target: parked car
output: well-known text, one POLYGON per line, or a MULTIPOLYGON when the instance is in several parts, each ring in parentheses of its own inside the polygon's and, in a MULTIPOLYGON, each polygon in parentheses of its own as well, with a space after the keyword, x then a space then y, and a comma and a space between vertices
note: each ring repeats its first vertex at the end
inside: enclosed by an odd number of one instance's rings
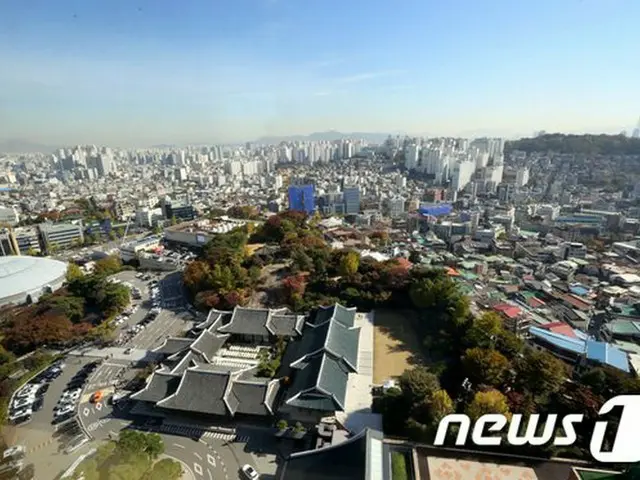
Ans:
POLYGON ((103 393, 100 389, 99 391, 97 391, 92 395, 90 400, 92 404, 93 403, 96 403, 100 402, 103 398, 103 393))
POLYGON ((249 480, 255 480, 259 478, 259 473, 251 466, 247 464, 241 468, 241 470, 245 478, 249 480))
POLYGON ((36 400, 35 396, 30 396, 28 397, 20 398, 13 401, 12 408, 17 410, 31 406, 35 401, 36 400))
POLYGON ((30 420, 33 412, 31 408, 26 408, 12 412, 9 417, 9 421, 14 424, 20 423, 24 423, 26 421, 30 420))

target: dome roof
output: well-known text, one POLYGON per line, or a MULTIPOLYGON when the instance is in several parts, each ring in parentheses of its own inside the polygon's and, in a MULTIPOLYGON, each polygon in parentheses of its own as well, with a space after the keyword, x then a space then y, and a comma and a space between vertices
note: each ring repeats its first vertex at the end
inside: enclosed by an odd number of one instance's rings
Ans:
POLYGON ((43 258, 27 256, 5 256, 0 258, 0 303, 2 303, 2 299, 41 288, 58 280, 66 274, 67 267, 66 263, 48 258, 43 258))

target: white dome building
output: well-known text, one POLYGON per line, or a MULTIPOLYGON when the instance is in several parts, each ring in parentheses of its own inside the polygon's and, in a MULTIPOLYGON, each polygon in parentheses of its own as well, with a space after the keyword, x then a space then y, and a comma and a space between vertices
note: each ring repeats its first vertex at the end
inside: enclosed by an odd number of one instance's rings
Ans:
POLYGON ((67 263, 47 258, 43 258, 27 256, 5 256, 0 258, 0 306, 11 304, 19 304, 36 302, 43 294, 53 292, 61 288, 65 280, 67 269, 67 263))

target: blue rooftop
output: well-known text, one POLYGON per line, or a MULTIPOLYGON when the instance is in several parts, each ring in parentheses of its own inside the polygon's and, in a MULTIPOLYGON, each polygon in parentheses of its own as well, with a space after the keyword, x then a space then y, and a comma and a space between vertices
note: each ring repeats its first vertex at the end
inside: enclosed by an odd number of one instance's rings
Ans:
POLYGON ((586 354, 587 359, 611 366, 626 372, 630 371, 627 354, 615 346, 605 342, 601 342, 590 339, 582 332, 574 330, 581 338, 573 338, 537 327, 529 327, 529 334, 552 345, 561 349, 579 354, 586 354))
POLYGON ((586 340, 587 358, 601 363, 606 364, 626 372, 630 372, 628 358, 627 354, 618 348, 610 344, 593 340, 586 340))
POLYGON ((572 293, 579 296, 586 296, 589 290, 586 288, 582 286, 572 286, 568 288, 572 293))
POLYGON ((570 337, 544 329, 536 327, 529 327, 529 333, 533 336, 545 341, 559 348, 579 354, 583 354, 586 349, 585 340, 577 338, 570 337))

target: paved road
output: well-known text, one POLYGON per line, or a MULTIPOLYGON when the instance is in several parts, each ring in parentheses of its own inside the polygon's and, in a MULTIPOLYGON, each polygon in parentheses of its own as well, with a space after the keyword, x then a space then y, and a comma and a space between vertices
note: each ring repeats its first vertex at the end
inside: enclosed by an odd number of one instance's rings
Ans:
MULTIPOLYGON (((174 427, 170 428, 148 428, 130 418, 127 413, 111 406, 108 401, 95 405, 88 402, 88 397, 83 395, 83 401, 79 408, 79 414, 86 430, 93 436, 96 442, 112 438, 116 438, 120 430, 127 428, 135 428, 145 431, 154 431, 162 436, 165 446, 165 453, 183 462, 190 470, 196 480, 225 480, 242 478, 239 472, 241 465, 254 462, 251 455, 243 451, 243 445, 238 437, 237 442, 229 443, 235 439, 235 435, 222 436, 213 433, 205 437, 199 438, 202 431, 191 428, 174 427)), ((249 441, 247 436, 244 441, 249 441)))
POLYGON ((142 349, 151 349, 160 345, 167 337, 177 335, 192 328, 193 324, 193 317, 186 312, 181 312, 177 313, 169 310, 162 310, 152 322, 145 326, 145 328, 134 337, 126 343, 127 347, 142 349))

